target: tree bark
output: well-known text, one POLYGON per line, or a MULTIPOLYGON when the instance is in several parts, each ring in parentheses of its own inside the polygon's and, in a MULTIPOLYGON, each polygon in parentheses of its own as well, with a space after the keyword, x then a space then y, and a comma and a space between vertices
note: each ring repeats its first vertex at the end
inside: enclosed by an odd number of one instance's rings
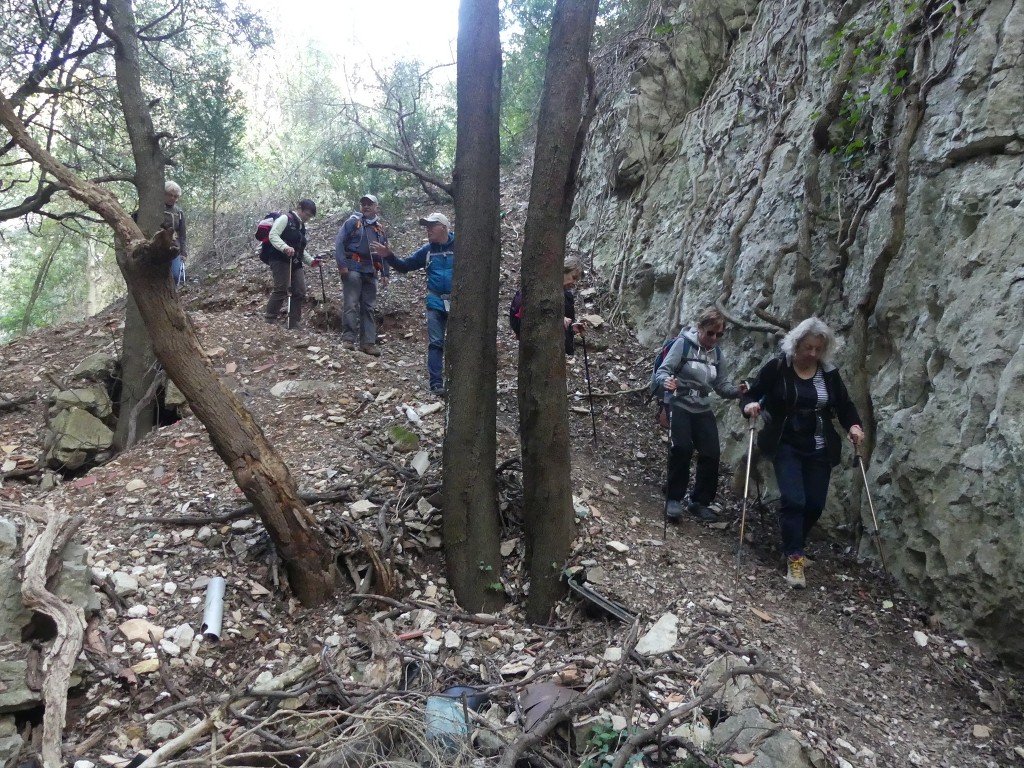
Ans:
POLYGON ((461 0, 459 30, 457 147, 455 169, 455 206, 459 222, 452 305, 446 348, 450 402, 443 457, 444 497, 443 531, 448 577, 459 603, 471 611, 490 611, 503 605, 496 477, 496 326, 500 257, 499 198, 499 125, 501 66, 498 0, 461 0))
MULTIPOLYGON (((307 606, 317 606, 328 599, 334 590, 334 571, 331 554, 319 537, 315 520, 298 497, 297 488, 287 468, 236 396, 224 386, 205 354, 177 298, 170 275, 170 263, 176 254, 172 232, 155 225, 156 235, 148 240, 109 190, 82 179, 56 159, 29 135, 6 96, 0 93, 0 120, 15 141, 45 170, 67 187, 70 194, 101 216, 113 228, 116 239, 126 246, 119 255, 119 266, 151 337, 156 357, 190 403, 192 410, 208 431, 213 446, 260 517, 286 567, 293 593, 307 606)), ((111 0, 109 7, 117 41, 115 53, 118 86, 137 161, 139 178, 159 178, 160 197, 155 196, 152 183, 140 185, 140 224, 163 210, 162 167, 154 171, 148 158, 152 155, 162 156, 140 88, 135 25, 130 0, 111 0), (149 136, 134 136, 135 131, 149 132, 149 136)))
POLYGON ((527 615, 529 621, 544 622, 565 590, 560 578, 575 532, 575 518, 572 510, 565 363, 563 357, 564 309, 562 271, 578 154, 577 144, 584 115, 584 98, 588 56, 598 5, 597 0, 558 0, 555 7, 538 123, 544 127, 537 138, 522 261, 523 319, 519 358, 519 403, 523 462, 524 516, 530 584, 527 615))
POLYGON ((47 589, 47 567, 52 555, 60 564, 62 544, 67 542, 63 534, 76 528, 82 521, 59 510, 53 510, 45 529, 34 540, 25 555, 25 565, 21 589, 24 603, 27 608, 43 613, 53 619, 56 629, 56 637, 46 653, 43 689, 45 707, 43 725, 42 755, 44 768, 61 768, 64 764, 62 749, 62 740, 66 719, 68 687, 76 658, 82 650, 85 626, 84 614, 81 608, 70 605, 47 589))

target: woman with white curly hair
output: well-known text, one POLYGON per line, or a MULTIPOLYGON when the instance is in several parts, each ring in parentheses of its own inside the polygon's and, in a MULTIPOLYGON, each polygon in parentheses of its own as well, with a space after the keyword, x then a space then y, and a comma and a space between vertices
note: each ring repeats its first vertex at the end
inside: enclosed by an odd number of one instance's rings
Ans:
POLYGON ((829 361, 836 344, 832 330, 820 319, 812 317, 801 322, 782 339, 780 355, 763 366, 739 403, 748 419, 764 415, 764 425, 758 437, 758 445, 762 453, 772 459, 781 497, 779 513, 783 548, 787 561, 786 581, 792 588, 806 587, 804 549, 806 538, 824 510, 832 468, 841 462, 841 441, 832 423, 833 416, 838 419, 854 445, 860 444, 864 436, 860 418, 836 367, 829 361))

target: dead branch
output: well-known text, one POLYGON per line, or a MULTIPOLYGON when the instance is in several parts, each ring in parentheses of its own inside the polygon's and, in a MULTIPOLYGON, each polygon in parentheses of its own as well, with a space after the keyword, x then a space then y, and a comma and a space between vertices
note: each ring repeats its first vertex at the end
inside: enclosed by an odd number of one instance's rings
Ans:
POLYGON ((498 618, 484 614, 469 614, 451 611, 446 611, 435 605, 413 600, 406 603, 385 596, 373 594, 352 595, 352 600, 368 599, 383 603, 400 609, 404 612, 412 611, 416 609, 428 609, 451 620, 463 621, 485 625, 493 625, 499 623, 498 618))
POLYGON ((43 683, 44 707, 42 755, 45 768, 61 768, 64 764, 62 752, 62 740, 66 719, 67 695, 69 683, 75 661, 83 646, 85 623, 83 609, 71 606, 46 589, 47 567, 56 542, 63 540, 62 533, 66 527, 76 528, 82 523, 80 519, 60 510, 54 510, 44 530, 34 541, 26 553, 22 587, 23 602, 27 608, 46 614, 54 621, 58 633, 46 654, 44 665, 45 678, 43 683))
POLYGON ((296 665, 271 680, 260 691, 254 691, 236 701, 226 700, 213 709, 207 717, 187 729, 175 738, 168 741, 150 755, 138 768, 153 768, 188 748, 214 729, 216 721, 224 719, 230 706, 244 707, 258 700, 261 692, 281 690, 304 678, 320 666, 317 657, 306 657, 296 665))
POLYGON ((454 188, 452 184, 444 181, 418 168, 412 166, 395 163, 372 162, 367 164, 367 168, 374 169, 382 169, 411 174, 421 181, 436 187, 445 192, 449 197, 454 198, 454 188))
MULTIPOLYGON (((199 526, 220 524, 252 516, 257 514, 251 504, 247 504, 239 508, 219 515, 205 516, 199 515, 166 517, 142 516, 134 519, 134 522, 184 526, 199 526)), ((322 503, 338 501, 351 501, 351 494, 347 491, 353 486, 347 485, 328 493, 299 492, 298 497, 305 503, 322 503)))
POLYGON ((632 672, 626 663, 634 649, 639 637, 639 621, 635 621, 623 645, 623 661, 619 663, 614 674, 582 696, 565 706, 554 708, 540 720, 530 732, 525 733, 514 741, 505 752, 497 768, 514 768, 526 751, 538 745, 561 723, 591 709, 617 692, 631 676, 632 672))

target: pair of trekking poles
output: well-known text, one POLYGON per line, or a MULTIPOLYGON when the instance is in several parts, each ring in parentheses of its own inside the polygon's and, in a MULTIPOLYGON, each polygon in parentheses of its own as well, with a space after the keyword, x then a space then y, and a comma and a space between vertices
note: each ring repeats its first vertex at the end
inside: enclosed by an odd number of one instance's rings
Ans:
MULTIPOLYGON (((737 552, 737 574, 742 565, 743 548, 745 539, 745 527, 751 470, 752 466, 754 439, 756 430, 757 416, 752 416, 750 421, 743 495, 741 507, 741 516, 738 547, 737 552)), ((889 574, 881 544, 877 517, 867 478, 865 464, 858 445, 854 445, 855 464, 859 466, 862 479, 870 510, 873 526, 872 534, 883 570, 888 576, 889 574)), ((667 502, 664 517, 664 532, 663 539, 667 539, 667 525, 668 519, 667 502)), ((671 436, 668 443, 671 452, 671 436)))

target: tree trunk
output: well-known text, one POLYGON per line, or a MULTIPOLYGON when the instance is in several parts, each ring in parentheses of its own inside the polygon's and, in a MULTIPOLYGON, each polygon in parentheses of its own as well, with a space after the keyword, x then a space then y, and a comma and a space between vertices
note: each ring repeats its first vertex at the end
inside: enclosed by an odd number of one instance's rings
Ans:
POLYGON ((459 26, 457 147, 455 169, 455 205, 459 224, 453 288, 453 302, 445 348, 449 371, 450 402, 443 457, 444 497, 443 531, 448 577, 459 603, 471 611, 493 610, 503 604, 496 479, 496 323, 500 258, 499 199, 499 117, 501 66, 498 0, 461 0, 459 26))
MULTIPOLYGON (((119 451, 124 451, 155 428, 157 422, 155 402, 138 407, 147 394, 156 375, 158 362, 152 346, 146 326, 133 296, 129 290, 126 309, 120 370, 121 386, 118 404, 118 419, 114 436, 114 442, 119 451)), ((114 246, 119 265, 125 259, 124 246, 119 243, 114 246)))
POLYGON ((523 318, 519 358, 519 402, 523 464, 524 515, 530 587, 526 618, 535 622, 545 622, 564 589, 560 577, 575 534, 575 520, 572 506, 565 364, 563 356, 564 310, 562 270, 573 195, 587 76, 587 61, 599 0, 558 0, 555 7, 538 123, 542 127, 537 138, 522 261, 523 318))

